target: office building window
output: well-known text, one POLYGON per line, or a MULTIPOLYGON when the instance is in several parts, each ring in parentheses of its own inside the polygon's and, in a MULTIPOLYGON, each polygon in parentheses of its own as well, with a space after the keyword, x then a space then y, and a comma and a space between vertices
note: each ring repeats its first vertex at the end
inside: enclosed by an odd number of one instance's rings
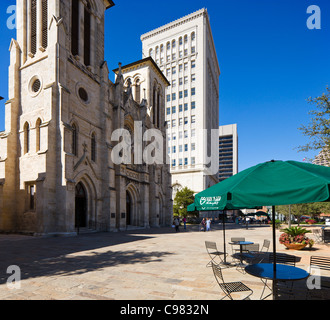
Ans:
POLYGON ((175 154, 176 152, 176 146, 173 146, 172 149, 172 153, 175 154))
POLYGON ((184 147, 184 151, 187 152, 188 152, 188 144, 185 144, 184 147))
POLYGON ((192 157, 191 160, 191 165, 195 165, 195 157, 192 157))
POLYGON ((187 125, 188 123, 188 117, 185 117, 184 120, 184 124, 187 125))
POLYGON ((169 93, 166 97, 167 102, 170 102, 171 100, 171 96, 169 93))
POLYGON ((176 93, 172 93, 172 101, 175 101, 176 99, 176 93))
POLYGON ((196 121, 196 118, 194 114, 192 117, 191 115, 191 122, 193 125, 196 121))
POLYGON ((168 107, 166 110, 168 111, 166 112, 168 116, 169 115, 171 114, 171 108, 168 107))
POLYGON ((196 146, 195 143, 192 143, 191 146, 191 151, 195 151, 196 146))
POLYGON ((176 112, 176 106, 172 106, 172 114, 175 114, 176 112))
POLYGON ((191 102, 191 108, 192 110, 196 109, 196 102, 191 102))
POLYGON ((183 105, 181 105, 183 104, 179 105, 179 112, 182 112, 183 110, 183 105))
POLYGON ((191 62, 191 68, 195 68, 196 64, 195 65, 195 60, 194 60, 192 61, 191 62))
POLYGON ((176 165, 176 160, 174 158, 172 161, 172 167, 175 167, 176 165))
POLYGON ((191 94, 193 97, 196 93, 196 88, 191 88, 191 94))
POLYGON ((184 164, 185 166, 188 165, 188 158, 184 158, 184 164))
POLYGON ((188 111, 188 103, 185 103, 184 106, 184 111, 188 111))

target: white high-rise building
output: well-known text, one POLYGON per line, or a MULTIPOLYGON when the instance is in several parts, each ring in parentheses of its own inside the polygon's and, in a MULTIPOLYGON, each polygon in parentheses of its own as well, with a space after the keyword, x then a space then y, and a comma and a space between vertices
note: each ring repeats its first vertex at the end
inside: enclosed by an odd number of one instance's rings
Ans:
POLYGON ((217 183, 218 179, 219 99, 219 82, 220 70, 212 34, 208 13, 206 9, 200 10, 145 34, 141 36, 143 51, 143 57, 151 56, 172 85, 166 89, 166 119, 168 128, 169 152, 171 164, 172 184, 190 188, 195 192, 200 192, 217 183), (215 147, 211 148, 211 133, 212 129, 215 139, 214 143, 215 147), (209 168, 211 153, 213 161, 213 170, 209 168), (207 137, 205 133, 207 128, 207 137))
POLYGON ((237 124, 233 124, 231 125, 219 126, 219 180, 220 182, 238 173, 238 143, 237 124))

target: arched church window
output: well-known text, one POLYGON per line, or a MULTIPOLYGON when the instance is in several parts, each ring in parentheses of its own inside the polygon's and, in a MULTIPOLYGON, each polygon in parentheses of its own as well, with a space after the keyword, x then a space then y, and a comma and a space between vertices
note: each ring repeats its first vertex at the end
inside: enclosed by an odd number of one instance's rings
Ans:
POLYGON ((161 115, 162 117, 160 110, 161 110, 160 105, 160 90, 158 90, 157 93, 157 112, 158 116, 157 121, 157 127, 160 128, 161 120, 161 115))
POLYGON ((24 154, 25 154, 29 153, 30 149, 30 127, 27 121, 24 126, 24 154))
POLYGON ((71 54, 75 56, 79 54, 79 0, 72 0, 72 5, 71 9, 72 13, 71 19, 71 54))
POLYGON ((96 137, 95 133, 93 133, 91 139, 91 160, 94 162, 96 162, 96 137))
POLYGON ((91 64, 90 58, 91 44, 91 6, 89 1, 87 1, 87 5, 85 6, 84 13, 84 63, 87 67, 88 66, 91 64))
POLYGON ((40 129, 41 123, 42 123, 40 118, 39 117, 36 123, 36 152, 39 152, 40 150, 41 141, 40 136, 40 129))
POLYGON ((138 78, 135 83, 135 101, 138 103, 142 102, 141 101, 141 88, 140 81, 138 78))
POLYGON ((37 48, 37 0, 30 0, 31 12, 30 30, 31 38, 31 52, 32 54, 36 54, 37 48))
POLYGON ((48 0, 42 0, 42 47, 46 49, 48 45, 48 0))
POLYGON ((73 124, 72 127, 72 154, 76 156, 77 156, 78 152, 78 135, 77 128, 75 124, 73 124))
POLYGON ((153 91, 153 124, 156 125, 157 113, 156 98, 156 89, 154 86, 153 91))

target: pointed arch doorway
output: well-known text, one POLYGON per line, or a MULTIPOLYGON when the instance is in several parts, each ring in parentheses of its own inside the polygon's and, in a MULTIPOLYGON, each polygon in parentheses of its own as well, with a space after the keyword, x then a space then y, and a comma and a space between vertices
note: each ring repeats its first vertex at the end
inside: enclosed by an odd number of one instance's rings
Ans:
POLYGON ((133 205, 132 198, 129 192, 127 190, 126 193, 126 226, 131 225, 131 222, 132 208, 133 210, 132 205, 133 205))
POLYGON ((78 183, 75 189, 75 227, 79 229, 80 228, 85 228, 87 225, 87 194, 85 189, 82 183, 78 183))

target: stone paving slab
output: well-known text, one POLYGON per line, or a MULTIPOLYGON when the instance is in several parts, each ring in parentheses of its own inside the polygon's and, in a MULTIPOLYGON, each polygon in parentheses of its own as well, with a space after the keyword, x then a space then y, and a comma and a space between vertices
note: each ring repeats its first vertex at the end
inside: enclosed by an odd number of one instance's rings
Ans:
MULTIPOLYGON (((200 232, 197 226, 189 226, 187 230, 177 233, 171 228, 140 230, 112 233, 94 233, 71 237, 38 238, 19 235, 0 235, 1 258, 0 263, 0 300, 202 300, 219 300, 223 295, 213 276, 212 268, 206 267, 209 260, 205 247, 205 241, 213 241, 217 243, 218 249, 223 250, 223 233, 221 225, 212 225, 212 230, 208 232, 200 232), (10 264, 21 267, 21 289, 8 289, 7 282, 10 275, 5 272, 10 264)), ((227 252, 231 253, 230 238, 239 236, 262 245, 264 239, 272 240, 272 229, 268 226, 251 226, 248 230, 243 226, 228 224, 226 230, 227 252)), ((263 286, 260 280, 233 268, 226 268, 223 272, 227 282, 241 281, 254 290, 251 300, 259 300, 263 286)), ((310 255, 330 256, 330 246, 326 245, 316 244, 313 250, 289 251, 277 242, 277 251, 296 255, 301 258, 296 266, 308 270, 310 255)), ((277 238, 281 235, 277 231, 277 238)), ((243 295, 238 295, 239 300, 243 295)))

